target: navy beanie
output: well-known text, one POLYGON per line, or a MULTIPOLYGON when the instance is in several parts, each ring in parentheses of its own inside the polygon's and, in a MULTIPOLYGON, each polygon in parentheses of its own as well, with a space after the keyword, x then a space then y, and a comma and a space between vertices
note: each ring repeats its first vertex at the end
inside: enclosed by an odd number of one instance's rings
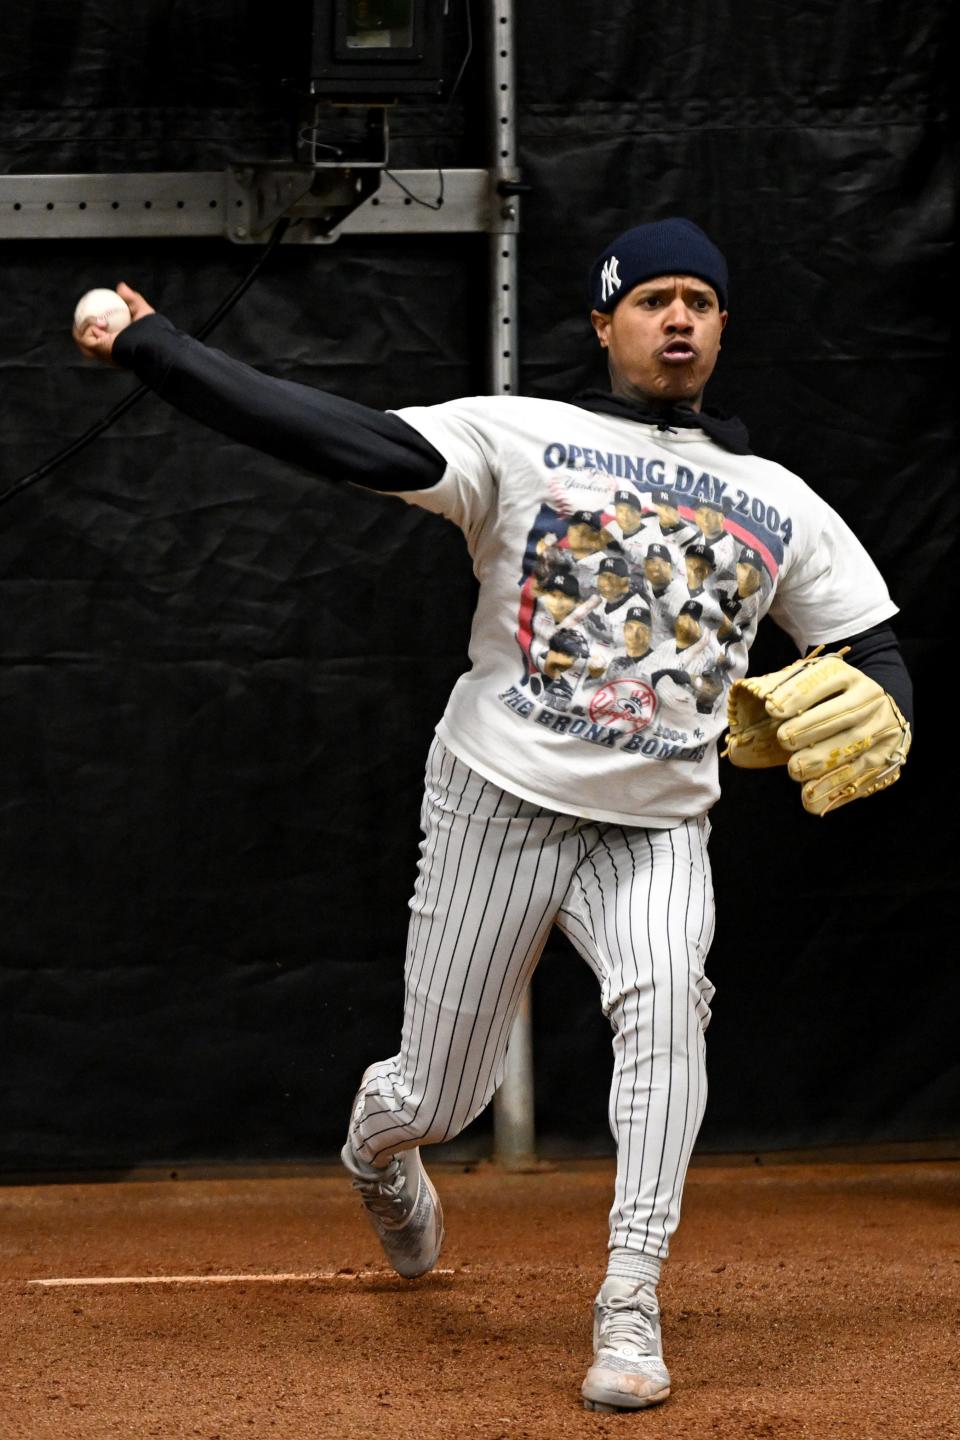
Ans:
POLYGON ((639 283, 663 275, 690 275, 706 281, 716 291, 721 310, 727 308, 728 274, 726 261, 720 251, 697 225, 685 218, 673 217, 637 226, 625 232, 609 244, 593 266, 590 275, 591 308, 607 313, 612 312, 620 299, 639 283))

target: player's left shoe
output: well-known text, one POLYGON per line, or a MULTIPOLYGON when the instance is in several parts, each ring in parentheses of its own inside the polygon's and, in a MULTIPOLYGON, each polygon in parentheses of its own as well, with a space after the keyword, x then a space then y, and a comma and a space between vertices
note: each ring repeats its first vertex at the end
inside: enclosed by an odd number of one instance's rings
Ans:
POLYGON ((645 1408, 661 1403, 670 1395, 670 1377, 662 1357, 660 1318, 655 1286, 647 1281, 640 1284, 617 1277, 607 1277, 597 1296, 594 1309, 594 1360, 581 1387, 585 1408, 597 1411, 613 1411, 645 1408))
POLYGON ((348 1139, 341 1152, 342 1162, 353 1178, 352 1184, 359 1194, 374 1230, 390 1263, 399 1274, 407 1278, 416 1278, 432 1269, 439 1256, 444 1236, 442 1208, 435 1190, 420 1160, 418 1149, 404 1151, 393 1157, 385 1168, 379 1169, 361 1160, 348 1139))

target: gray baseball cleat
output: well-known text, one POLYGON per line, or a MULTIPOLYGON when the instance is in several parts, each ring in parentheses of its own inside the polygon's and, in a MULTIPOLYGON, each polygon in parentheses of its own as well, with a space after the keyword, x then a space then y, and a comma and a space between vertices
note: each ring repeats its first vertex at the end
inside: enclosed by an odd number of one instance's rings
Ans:
POLYGON ((670 1377, 662 1358, 660 1319, 655 1286, 649 1282, 636 1283, 619 1277, 608 1277, 603 1283, 594 1306, 594 1361, 588 1371, 582 1386, 585 1409, 597 1411, 617 1411, 651 1407, 663 1401, 670 1395, 670 1377))
POLYGON ((417 1277, 431 1270, 438 1259, 444 1236, 442 1208, 435 1190, 419 1158, 419 1149, 406 1150, 394 1156, 385 1168, 376 1168, 359 1159, 349 1138, 341 1151, 342 1162, 353 1177, 352 1186, 359 1194, 374 1230, 390 1263, 399 1274, 407 1278, 417 1277))

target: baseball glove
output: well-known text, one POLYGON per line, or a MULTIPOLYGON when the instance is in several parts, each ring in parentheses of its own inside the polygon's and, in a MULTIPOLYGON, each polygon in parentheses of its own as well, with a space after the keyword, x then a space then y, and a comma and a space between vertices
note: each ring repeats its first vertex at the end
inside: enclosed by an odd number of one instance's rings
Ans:
POLYGON ((778 671, 733 682, 728 698, 728 730, 724 755, 741 768, 763 768, 786 764, 792 778, 801 783, 804 809, 820 815, 892 785, 898 778, 911 744, 911 729, 892 697, 876 682, 843 660, 845 652, 822 654, 822 648, 778 671))

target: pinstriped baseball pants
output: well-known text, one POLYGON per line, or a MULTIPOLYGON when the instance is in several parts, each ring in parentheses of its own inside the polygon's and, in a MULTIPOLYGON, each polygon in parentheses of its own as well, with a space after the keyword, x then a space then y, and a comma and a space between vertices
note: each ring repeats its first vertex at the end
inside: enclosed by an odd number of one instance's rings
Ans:
POLYGON ((511 1023, 553 923, 559 926, 590 966, 599 982, 602 1007, 613 1028, 613 1073, 608 1116, 617 1149, 617 1174, 609 1243, 663 1257, 678 1221, 683 1182, 706 1102, 705 1035, 713 989, 703 971, 715 924, 705 817, 661 831, 627 827, 551 812, 498 788, 457 759, 436 739, 430 751, 421 821, 424 837, 411 914, 405 972, 406 995, 400 1052, 367 1068, 354 1104, 350 1138, 367 1163, 399 1150, 452 1138, 483 1110, 502 1078, 511 1023))

